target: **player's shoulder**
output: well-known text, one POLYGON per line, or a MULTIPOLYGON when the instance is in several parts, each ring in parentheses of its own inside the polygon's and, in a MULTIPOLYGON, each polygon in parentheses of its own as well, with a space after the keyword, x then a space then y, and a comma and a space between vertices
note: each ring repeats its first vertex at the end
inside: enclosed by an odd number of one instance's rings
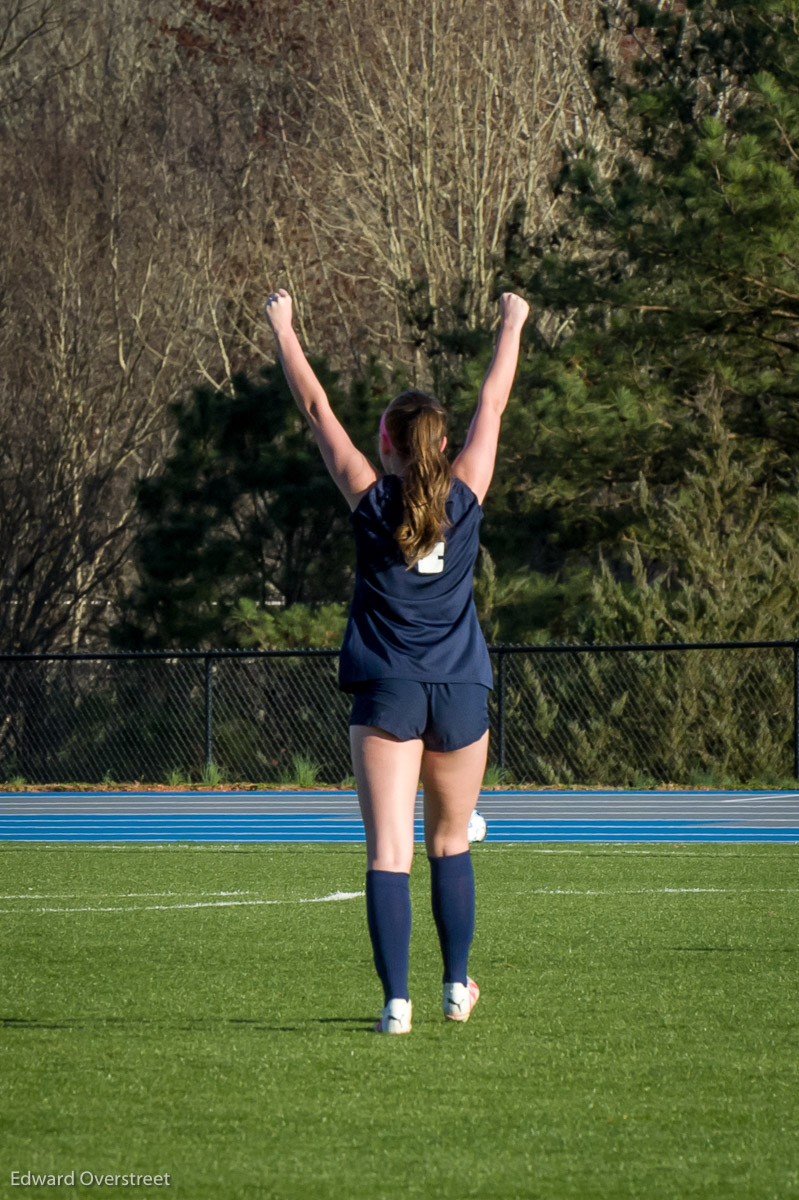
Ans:
POLYGON ((451 510, 450 515, 452 519, 458 519, 473 509, 481 511, 481 505, 476 495, 468 485, 461 479, 453 473, 451 480, 451 486, 448 504, 451 510))
POLYGON ((387 509, 396 506, 397 502, 401 502, 401 480, 395 475, 382 475, 373 483, 361 497, 357 505, 351 514, 351 518, 382 516, 387 509))

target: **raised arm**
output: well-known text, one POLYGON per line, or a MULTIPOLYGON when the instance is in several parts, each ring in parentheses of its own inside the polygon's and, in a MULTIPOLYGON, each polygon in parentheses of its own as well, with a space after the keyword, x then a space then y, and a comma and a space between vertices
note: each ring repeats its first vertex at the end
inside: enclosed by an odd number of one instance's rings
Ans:
POLYGON ((482 505, 493 475, 502 414, 507 404, 515 376, 518 359, 521 331, 529 312, 529 304, 521 297, 513 293, 503 293, 500 299, 501 323, 493 358, 481 387, 476 412, 470 426, 464 447, 451 466, 453 474, 469 486, 482 505))
POLYGON ((287 382, 299 409, 309 423, 330 474, 353 510, 362 497, 378 478, 375 468, 363 454, 356 448, 331 408, 327 395, 308 362, 292 325, 292 301, 286 289, 279 289, 266 300, 265 314, 275 334, 278 352, 287 382))

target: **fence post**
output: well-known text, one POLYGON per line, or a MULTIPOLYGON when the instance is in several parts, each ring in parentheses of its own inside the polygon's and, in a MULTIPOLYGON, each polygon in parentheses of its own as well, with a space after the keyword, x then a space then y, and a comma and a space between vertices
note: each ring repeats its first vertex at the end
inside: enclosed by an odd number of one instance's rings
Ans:
POLYGON ((497 688, 498 718, 498 738, 499 748, 498 753, 500 770, 504 770, 505 766, 505 675, 504 666, 505 656, 503 650, 499 647, 498 653, 497 688))
POLYGON ((799 779, 799 641, 794 644, 794 778, 799 779))
POLYGON ((207 769, 213 761, 213 659, 208 653, 205 657, 205 760, 207 769))

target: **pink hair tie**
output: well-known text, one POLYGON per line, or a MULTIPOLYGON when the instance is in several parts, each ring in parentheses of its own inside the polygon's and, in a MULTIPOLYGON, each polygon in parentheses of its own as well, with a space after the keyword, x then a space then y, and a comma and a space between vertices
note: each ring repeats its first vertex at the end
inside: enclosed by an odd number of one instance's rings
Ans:
POLYGON ((386 453, 396 452, 393 444, 386 428, 385 419, 385 411, 381 416, 379 430, 381 441, 381 449, 386 453))

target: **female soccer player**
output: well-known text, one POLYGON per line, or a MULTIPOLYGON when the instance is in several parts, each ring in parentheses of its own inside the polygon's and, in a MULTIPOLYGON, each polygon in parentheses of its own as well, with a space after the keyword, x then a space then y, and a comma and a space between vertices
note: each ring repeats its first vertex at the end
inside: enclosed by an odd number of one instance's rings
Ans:
POLYGON ((445 413, 436 400, 420 391, 405 392, 390 403, 380 421, 379 448, 383 474, 357 449, 337 419, 293 331, 291 296, 282 288, 268 297, 265 310, 293 398, 309 423, 330 474, 350 506, 357 556, 355 592, 340 659, 340 686, 354 695, 350 728, 351 752, 367 843, 366 906, 375 965, 384 990, 384 1007, 375 1031, 400 1034, 411 1030, 412 1008, 407 987, 411 917, 409 878, 413 854, 413 815, 418 780, 423 782, 426 847, 431 871, 432 906, 443 957, 443 1010, 447 1019, 466 1021, 480 993, 466 971, 474 927, 475 895, 467 828, 485 772, 488 741, 487 697, 493 683, 489 658, 474 606, 472 584, 483 502, 493 474, 501 419, 516 373, 521 331, 530 308, 522 297, 506 292, 500 297, 501 323, 493 358, 484 381, 464 448, 451 465, 445 457, 445 413))

